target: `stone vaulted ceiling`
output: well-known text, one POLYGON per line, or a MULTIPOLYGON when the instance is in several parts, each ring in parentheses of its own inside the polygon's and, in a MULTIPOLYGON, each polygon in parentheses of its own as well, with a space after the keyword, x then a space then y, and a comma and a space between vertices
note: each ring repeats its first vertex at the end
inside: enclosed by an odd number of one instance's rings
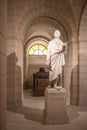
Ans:
POLYGON ((30 37, 37 35, 42 35, 45 37, 46 35, 49 39, 53 36, 52 35, 53 32, 56 28, 60 30, 65 40, 71 38, 73 34, 73 31, 75 35, 76 30, 77 32, 80 17, 83 6, 85 2, 85 0, 16 0, 15 6, 16 8, 16 17, 18 33, 22 35, 20 36, 23 36, 26 42, 30 37))

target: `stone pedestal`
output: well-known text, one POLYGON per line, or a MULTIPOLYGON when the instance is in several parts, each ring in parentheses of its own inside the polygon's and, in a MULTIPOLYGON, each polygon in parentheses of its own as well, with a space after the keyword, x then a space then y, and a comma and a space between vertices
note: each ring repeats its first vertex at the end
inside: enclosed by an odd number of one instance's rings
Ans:
POLYGON ((44 116, 44 123, 47 124, 61 124, 68 123, 68 118, 66 110, 66 90, 63 88, 59 90, 57 90, 53 88, 47 88, 45 92, 45 103, 44 114, 43 118, 44 116))

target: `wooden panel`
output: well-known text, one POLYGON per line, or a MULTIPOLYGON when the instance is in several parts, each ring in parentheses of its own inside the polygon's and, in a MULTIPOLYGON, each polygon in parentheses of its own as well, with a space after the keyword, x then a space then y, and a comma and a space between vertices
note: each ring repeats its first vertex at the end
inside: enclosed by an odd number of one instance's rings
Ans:
POLYGON ((48 79, 36 79, 36 87, 38 87, 38 90, 45 90, 45 89, 48 85, 48 79))
POLYGON ((33 96, 44 96, 44 94, 45 90, 49 83, 49 80, 47 79, 35 79, 35 87, 32 92, 33 96))

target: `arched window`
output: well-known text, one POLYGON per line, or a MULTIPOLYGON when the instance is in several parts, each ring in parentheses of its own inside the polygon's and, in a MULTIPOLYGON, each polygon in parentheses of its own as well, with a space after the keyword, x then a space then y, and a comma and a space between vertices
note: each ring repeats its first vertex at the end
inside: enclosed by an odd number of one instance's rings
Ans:
POLYGON ((47 47, 46 47, 42 44, 35 44, 31 46, 28 51, 28 55, 34 55, 38 56, 43 55, 47 55, 47 47))

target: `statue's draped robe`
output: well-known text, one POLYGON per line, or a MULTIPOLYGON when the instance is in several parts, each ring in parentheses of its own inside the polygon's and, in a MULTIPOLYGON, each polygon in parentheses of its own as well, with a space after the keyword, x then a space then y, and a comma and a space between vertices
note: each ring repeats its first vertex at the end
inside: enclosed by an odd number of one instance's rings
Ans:
POLYGON ((62 51, 62 48, 64 44, 60 39, 56 42, 54 38, 53 40, 49 42, 48 46, 47 61, 48 62, 46 62, 48 66, 51 66, 51 70, 49 72, 49 81, 52 81, 58 78, 58 75, 62 73, 62 67, 65 63, 64 53, 60 51, 62 51))

